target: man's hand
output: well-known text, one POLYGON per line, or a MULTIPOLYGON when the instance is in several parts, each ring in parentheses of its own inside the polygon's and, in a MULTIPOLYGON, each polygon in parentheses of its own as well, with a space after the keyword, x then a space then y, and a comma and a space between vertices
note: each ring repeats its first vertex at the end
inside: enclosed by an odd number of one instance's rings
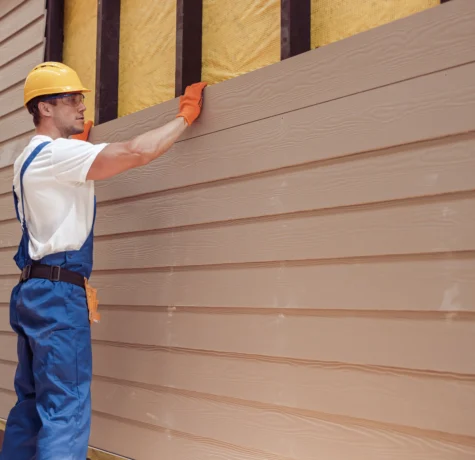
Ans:
POLYGON ((85 122, 84 129, 83 133, 74 135, 71 136, 72 139, 82 140, 83 141, 87 141, 89 137, 90 130, 93 125, 93 122, 89 120, 85 122))
POLYGON ((184 95, 180 97, 180 101, 179 112, 176 117, 184 117, 188 125, 191 125, 196 119, 200 115, 202 106, 204 88, 207 86, 207 82, 201 82, 190 85, 186 89, 184 95))

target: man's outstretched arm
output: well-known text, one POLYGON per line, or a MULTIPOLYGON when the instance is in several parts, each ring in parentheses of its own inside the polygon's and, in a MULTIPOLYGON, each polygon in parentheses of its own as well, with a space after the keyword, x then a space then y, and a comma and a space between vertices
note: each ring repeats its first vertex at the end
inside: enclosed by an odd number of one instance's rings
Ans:
POLYGON ((203 93, 206 83, 197 83, 187 88, 184 95, 180 100, 180 109, 176 119, 158 128, 151 130, 128 141, 109 144, 99 153, 91 166, 87 175, 87 180, 101 180, 106 179, 131 169, 148 164, 166 152, 176 141, 186 129, 200 115, 202 103, 203 93))

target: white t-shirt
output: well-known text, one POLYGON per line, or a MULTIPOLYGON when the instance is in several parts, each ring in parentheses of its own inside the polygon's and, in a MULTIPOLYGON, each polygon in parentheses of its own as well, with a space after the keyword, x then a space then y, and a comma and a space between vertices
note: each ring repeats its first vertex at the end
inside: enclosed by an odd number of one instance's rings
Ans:
POLYGON ((35 147, 46 141, 50 141, 35 158, 24 174, 23 181, 26 221, 30 237, 29 254, 32 259, 36 260, 53 253, 80 249, 90 233, 94 215, 94 181, 86 181, 87 173, 95 158, 107 143, 94 145, 90 143, 73 139, 60 138, 55 140, 43 135, 36 135, 15 161, 13 182, 18 201, 19 216, 23 219, 21 202, 20 179, 21 167, 35 147))

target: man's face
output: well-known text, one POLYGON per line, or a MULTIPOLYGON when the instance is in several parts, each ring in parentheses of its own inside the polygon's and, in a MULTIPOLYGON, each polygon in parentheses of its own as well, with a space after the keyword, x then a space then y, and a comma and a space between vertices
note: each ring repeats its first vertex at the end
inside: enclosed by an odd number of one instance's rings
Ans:
POLYGON ((65 138, 72 135, 79 134, 84 131, 84 113, 86 109, 84 102, 84 95, 80 93, 76 93, 55 98, 55 105, 51 104, 51 116, 55 125, 65 138))

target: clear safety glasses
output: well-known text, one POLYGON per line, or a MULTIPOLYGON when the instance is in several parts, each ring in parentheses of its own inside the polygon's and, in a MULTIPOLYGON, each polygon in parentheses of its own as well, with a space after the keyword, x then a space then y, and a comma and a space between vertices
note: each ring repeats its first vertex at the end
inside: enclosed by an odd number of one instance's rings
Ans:
POLYGON ((46 97, 46 98, 42 101, 47 102, 53 99, 58 99, 62 100, 64 104, 69 105, 73 107, 77 107, 81 104, 84 103, 85 98, 84 94, 80 93, 65 93, 63 94, 59 94, 46 97))

